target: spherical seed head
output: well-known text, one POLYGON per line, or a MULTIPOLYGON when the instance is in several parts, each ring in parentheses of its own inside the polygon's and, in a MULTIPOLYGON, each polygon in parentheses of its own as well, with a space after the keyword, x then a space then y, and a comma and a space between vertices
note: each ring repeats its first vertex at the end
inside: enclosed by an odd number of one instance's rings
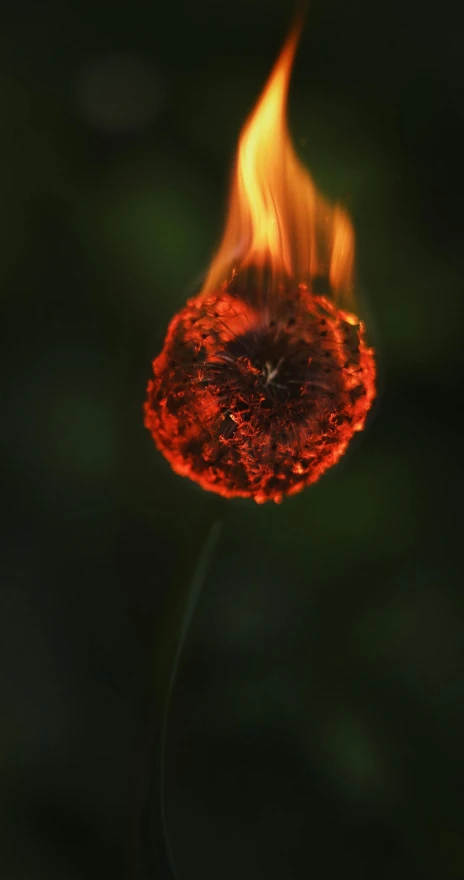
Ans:
POLYGON ((154 378, 149 382, 144 421, 156 444, 177 473, 190 477, 204 488, 228 497, 239 496, 252 498, 259 503, 269 500, 278 502, 318 479, 343 453, 355 431, 361 430, 375 394, 375 369, 372 350, 365 345, 363 325, 355 315, 342 310, 326 297, 314 295, 303 285, 282 292, 271 317, 251 306, 248 299, 224 286, 212 297, 191 299, 171 322, 162 353, 153 362, 154 378))

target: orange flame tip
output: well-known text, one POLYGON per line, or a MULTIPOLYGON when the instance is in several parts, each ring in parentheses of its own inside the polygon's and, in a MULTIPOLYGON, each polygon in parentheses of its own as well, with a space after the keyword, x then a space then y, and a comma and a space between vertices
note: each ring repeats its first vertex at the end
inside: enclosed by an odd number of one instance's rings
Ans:
POLYGON ((332 206, 317 190, 307 170, 296 155, 289 132, 286 117, 286 104, 291 71, 301 31, 301 20, 298 20, 288 36, 261 96, 243 128, 239 140, 229 199, 229 206, 224 234, 218 250, 213 260, 200 295, 212 294, 225 281, 247 269, 270 270, 273 290, 288 280, 310 284, 314 276, 327 276, 333 294, 350 299, 354 256, 354 230, 347 212, 339 205, 332 206))

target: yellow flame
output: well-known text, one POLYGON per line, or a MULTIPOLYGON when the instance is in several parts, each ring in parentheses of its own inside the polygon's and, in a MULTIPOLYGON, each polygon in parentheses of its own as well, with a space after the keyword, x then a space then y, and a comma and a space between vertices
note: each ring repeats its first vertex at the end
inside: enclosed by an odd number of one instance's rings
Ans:
POLYGON ((208 294, 214 291, 234 273, 250 267, 271 269, 275 284, 289 277, 299 283, 309 283, 316 274, 328 276, 334 294, 349 295, 351 291, 354 250, 354 230, 348 214, 338 205, 332 206, 319 194, 308 172, 300 162, 293 147, 286 120, 286 102, 291 71, 302 26, 297 23, 290 33, 257 104, 244 126, 240 135, 230 194, 226 225, 222 241, 210 267, 202 292, 208 294))

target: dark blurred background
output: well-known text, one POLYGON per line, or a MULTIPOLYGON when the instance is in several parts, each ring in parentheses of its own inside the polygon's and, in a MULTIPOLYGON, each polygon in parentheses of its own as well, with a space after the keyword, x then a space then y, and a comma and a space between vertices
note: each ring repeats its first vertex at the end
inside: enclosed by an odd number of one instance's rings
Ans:
MULTIPOLYGON (((464 686, 464 607, 462 587, 462 436, 459 419, 463 388, 462 319, 461 143, 463 112, 462 24, 444 6, 314 0, 294 70, 288 111, 295 144, 323 193, 349 207, 357 234, 358 304, 378 351, 380 394, 368 427, 340 463, 312 488, 279 506, 230 501, 223 505, 224 524, 184 653, 173 698, 167 755, 167 815, 180 880, 291 880, 302 877, 404 880, 464 878, 463 787, 464 686)), ((286 33, 293 6, 284 0, 107 3, 3 1, 0 17, 0 261, 4 472, 0 608, 0 875, 4 880, 133 877, 136 817, 149 771, 149 741, 160 710, 155 701, 160 623, 204 537, 210 496, 170 471, 143 426, 141 410, 147 381, 170 317, 197 288, 222 230, 229 172, 239 130, 265 82, 286 33)))

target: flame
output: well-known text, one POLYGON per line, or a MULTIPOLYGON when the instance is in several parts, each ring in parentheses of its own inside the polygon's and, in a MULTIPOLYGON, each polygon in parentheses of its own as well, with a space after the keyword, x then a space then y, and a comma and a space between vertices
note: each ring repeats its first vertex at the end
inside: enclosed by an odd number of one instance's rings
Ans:
POLYGON ((319 194, 309 174, 296 155, 289 132, 286 117, 286 102, 291 71, 301 31, 301 23, 297 22, 290 33, 259 100, 243 128, 239 140, 229 200, 228 216, 222 241, 210 267, 201 294, 209 295, 233 275, 247 269, 270 270, 274 289, 289 278, 308 285, 315 276, 326 276, 334 294, 350 298, 354 255, 354 231, 349 216, 340 205, 332 206, 319 194))

